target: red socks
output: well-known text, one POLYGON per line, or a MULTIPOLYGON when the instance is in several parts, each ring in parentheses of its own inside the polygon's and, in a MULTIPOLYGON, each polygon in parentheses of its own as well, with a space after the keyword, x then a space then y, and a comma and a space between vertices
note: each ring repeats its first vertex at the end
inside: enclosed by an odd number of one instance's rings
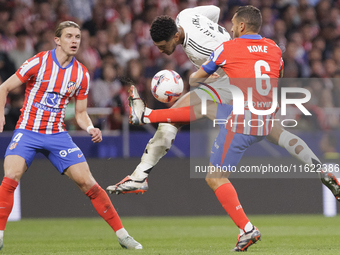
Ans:
POLYGON ((174 108, 165 109, 157 110, 153 110, 148 114, 150 115, 144 115, 144 119, 149 119, 150 122, 146 121, 144 122, 149 123, 186 123, 191 121, 196 120, 195 114, 194 113, 193 106, 186 106, 188 107, 174 108))
POLYGON ((117 213, 106 192, 96 183, 92 188, 85 193, 91 200, 92 203, 94 207, 98 213, 112 228, 115 232, 120 229, 124 227, 123 226, 120 219, 118 214, 117 213))
POLYGON ((222 185, 215 190, 215 194, 225 210, 229 215, 234 222, 240 229, 244 230, 244 229, 246 225, 249 221, 243 210, 241 205, 238 199, 238 197, 235 189, 231 183, 227 183, 222 185))
POLYGON ((18 186, 18 182, 12 179, 5 177, 4 176, 2 183, 0 187, 0 230, 5 230, 7 220, 12 210, 13 205, 14 201, 14 192, 17 186, 18 186))

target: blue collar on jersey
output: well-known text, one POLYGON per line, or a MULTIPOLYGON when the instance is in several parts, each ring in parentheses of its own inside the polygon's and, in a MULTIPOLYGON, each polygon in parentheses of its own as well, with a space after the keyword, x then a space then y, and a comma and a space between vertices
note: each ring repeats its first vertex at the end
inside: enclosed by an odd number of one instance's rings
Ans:
POLYGON ((73 55, 72 61, 64 68, 61 66, 56 57, 55 52, 56 49, 52 49, 54 50, 51 50, 51 54, 53 61, 60 67, 58 68, 65 69, 66 69, 73 65, 74 61, 75 61, 75 57, 73 55))
POLYGON ((250 35, 243 35, 238 38, 245 39, 254 39, 255 40, 262 39, 262 36, 258 34, 254 34, 250 35))

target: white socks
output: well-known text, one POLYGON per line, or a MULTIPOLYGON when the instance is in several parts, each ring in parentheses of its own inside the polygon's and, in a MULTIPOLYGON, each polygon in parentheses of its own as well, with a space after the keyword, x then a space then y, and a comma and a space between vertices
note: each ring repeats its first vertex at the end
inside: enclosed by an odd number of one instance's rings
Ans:
POLYGON ((250 221, 246 224, 246 225, 244 229, 243 231, 243 229, 239 229, 240 231, 240 235, 245 234, 243 233, 248 232, 252 230, 253 228, 253 226, 250 221))
POLYGON ((178 129, 174 126, 170 124, 166 123, 160 123, 157 130, 152 139, 150 139, 148 143, 141 159, 141 163, 137 166, 135 170, 131 176, 139 180, 144 179, 147 177, 151 170, 158 162, 167 152, 170 148, 176 136, 178 129))
POLYGON ((122 228, 116 231, 116 236, 120 239, 122 239, 128 236, 128 232, 124 229, 126 228, 122 228))
MULTIPOLYGON (((308 165, 317 164, 321 163, 321 162, 308 146, 302 139, 295 135, 285 130, 281 133, 281 134, 279 138, 278 144, 282 147, 286 149, 290 154, 304 163, 308 165)), ((314 166, 316 171, 316 166, 314 166)))
POLYGON ((145 107, 144 112, 144 116, 142 121, 145 123, 151 123, 150 119, 148 117, 152 111, 152 109, 145 107))

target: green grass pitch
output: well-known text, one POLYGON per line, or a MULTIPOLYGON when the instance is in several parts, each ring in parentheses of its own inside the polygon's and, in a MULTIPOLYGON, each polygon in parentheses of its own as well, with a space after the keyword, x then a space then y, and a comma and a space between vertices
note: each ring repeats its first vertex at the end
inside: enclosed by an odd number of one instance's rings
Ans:
MULTIPOLYGON (((4 238, 4 248, 0 254, 32 254, 36 255, 43 254, 63 254, 67 255, 80 254, 118 254, 153 254, 157 255, 168 254, 228 254, 236 242, 238 231, 229 217, 215 216, 207 216, 205 217, 156 217, 122 218, 123 224, 130 234, 144 246, 144 250, 126 250, 121 248, 114 233, 108 225, 100 218, 72 219, 25 219, 18 222, 8 222, 4 238)), ((258 216, 252 215, 249 219, 260 229, 263 239, 249 248, 248 253, 255 254, 339 254, 340 248, 340 217, 326 218, 320 215, 258 216)))

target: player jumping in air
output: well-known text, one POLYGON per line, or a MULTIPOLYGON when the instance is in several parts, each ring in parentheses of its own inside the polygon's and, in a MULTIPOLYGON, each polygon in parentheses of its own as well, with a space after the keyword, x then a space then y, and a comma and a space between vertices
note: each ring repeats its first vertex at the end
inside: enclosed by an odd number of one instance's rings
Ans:
MULTIPOLYGON (((155 19, 151 26, 150 33, 155 46, 159 48, 160 52, 170 55, 175 51, 177 45, 181 45, 192 63, 198 68, 209 59, 210 54, 223 42, 230 40, 230 35, 225 29, 217 24, 219 18, 220 10, 217 6, 202 6, 198 7, 186 9, 179 13, 175 22, 170 16, 160 16, 155 19)), ((127 176, 120 182, 107 188, 108 192, 119 194, 145 192, 148 188, 147 178, 151 170, 170 148, 172 143, 176 136, 179 127, 185 122, 185 113, 190 114, 190 110, 200 109, 194 113, 196 119, 203 117, 200 113, 201 105, 201 98, 205 96, 205 92, 199 89, 195 89, 186 94, 177 101, 170 109, 160 110, 151 110, 147 108, 144 114, 144 118, 137 120, 135 124, 140 124, 154 122, 166 122, 159 124, 157 131, 147 145, 140 163, 136 168, 132 174, 127 176), (170 118, 173 123, 166 123, 170 118)), ((284 148, 293 156, 307 165, 319 165, 320 161, 303 140, 297 136, 285 130, 275 121, 274 126, 267 138, 271 142, 284 148)), ((338 200, 340 199, 340 186, 334 175, 330 173, 320 173, 321 180, 333 193, 338 200)), ((220 89, 221 85, 216 89, 224 104, 229 104, 232 99, 231 93, 226 89, 220 89)), ((215 72, 220 75, 220 80, 216 85, 226 84, 228 78, 221 68, 215 72)), ((216 112, 214 108, 210 107, 207 116, 211 119, 216 119, 216 112)), ((135 97, 139 97, 137 91, 133 86, 131 92, 135 97)), ((208 96, 207 100, 212 100, 208 96)))
POLYGON ((142 245, 133 239, 124 228, 118 215, 107 194, 98 184, 92 175, 82 152, 65 130, 64 119, 66 107, 73 96, 75 100, 75 117, 80 127, 91 135, 94 143, 102 142, 102 134, 98 128, 94 128, 92 122, 87 113, 87 97, 89 89, 89 74, 85 66, 76 60, 74 56, 79 49, 81 33, 79 25, 71 21, 66 21, 59 24, 55 32, 55 42, 57 46, 54 50, 41 52, 29 59, 7 80, 0 87, 0 132, 2 132, 5 124, 4 108, 8 93, 26 82, 25 101, 11 141, 6 151, 4 163, 5 176, 0 187, 0 250, 3 246, 3 236, 8 217, 12 209, 14 200, 14 192, 22 176, 31 164, 36 153, 41 151, 61 173, 69 177, 91 201, 98 214, 108 223, 116 233, 119 243, 123 248, 134 249, 142 249, 142 245))

